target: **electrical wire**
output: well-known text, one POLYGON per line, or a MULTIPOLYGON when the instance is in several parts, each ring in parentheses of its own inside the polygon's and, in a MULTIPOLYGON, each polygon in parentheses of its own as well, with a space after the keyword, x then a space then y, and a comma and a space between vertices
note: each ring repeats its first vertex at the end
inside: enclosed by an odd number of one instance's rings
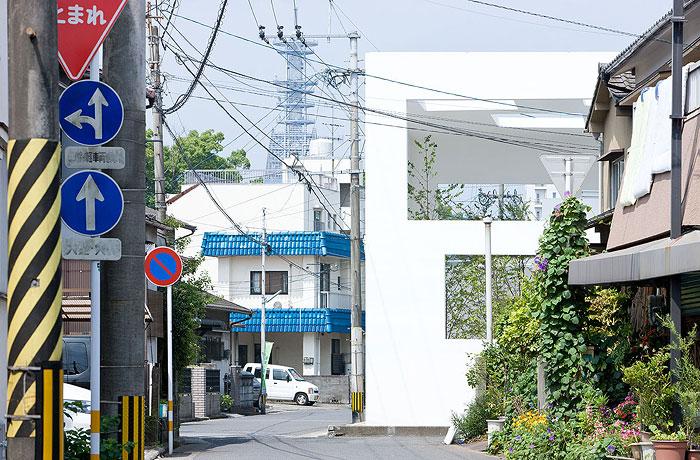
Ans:
POLYGON ((642 35, 629 32, 611 28, 582 22, 530 11, 525 10, 479 0, 464 0, 470 3, 481 5, 530 16, 582 27, 593 29, 610 33, 638 38, 642 35))
POLYGON ((357 30, 372 46, 376 51, 380 51, 379 49, 369 38, 354 22, 337 4, 335 6, 341 13, 357 30))
MULTIPOLYGON (((189 169, 193 171, 198 181, 207 194, 210 200, 239 233, 251 241, 263 247, 263 242, 243 229, 225 210, 216 199, 207 185, 201 178, 198 172, 191 168, 191 164, 189 158, 185 153, 183 148, 179 141, 179 139, 172 130, 164 116, 162 122, 169 134, 174 139, 175 144, 181 155, 187 164, 189 169)), ((301 270, 315 276, 320 278, 320 274, 313 272, 301 266, 284 255, 272 253, 270 246, 267 243, 267 247, 271 255, 275 255, 301 270)), ((160 106, 156 109, 160 111, 160 106)), ((335 283, 337 287, 339 285, 335 283)))
MULTIPOLYGON (((481 98, 463 94, 451 92, 406 82, 400 81, 386 77, 370 74, 363 70, 360 75, 366 77, 378 79, 401 85, 425 90, 436 93, 482 102, 494 103, 494 104, 522 109, 532 110, 540 112, 574 116, 585 116, 588 114, 562 111, 538 107, 513 104, 503 101, 485 98, 481 98)), ((274 49, 274 47, 260 42, 251 40, 232 33, 221 30, 221 33, 268 49, 274 49)), ((346 67, 336 65, 322 62, 307 58, 305 59, 322 64, 335 69, 346 71, 346 67)), ((184 16, 176 15, 178 17, 206 28, 211 28, 211 26, 184 16)), ((255 77, 247 77, 255 80, 255 77)))
MULTIPOLYGON (((177 98, 173 106, 162 110, 165 115, 175 112, 183 107, 194 90, 200 77, 203 73, 210 54, 213 49, 218 32, 221 25, 228 1, 229 0, 222 0, 215 25, 211 32, 206 50, 203 54, 202 61, 194 77, 194 80, 184 95, 177 98)), ((167 29, 163 32, 169 35, 167 29)))
MULTIPOLYGON (((292 171, 296 172, 300 180, 306 182, 311 192, 318 198, 321 205, 329 215, 336 215, 340 212, 330 212, 321 196, 323 196, 327 204, 332 208, 333 206, 315 181, 313 176, 286 163, 280 156, 276 154, 259 140, 228 111, 220 101, 216 99, 206 86, 201 86, 204 91, 208 93, 210 97, 215 98, 214 102, 243 130, 263 148, 283 165, 292 171)), ((244 113, 233 104, 220 92, 220 93, 231 106, 235 110, 252 126, 260 130, 244 113)), ((190 74, 195 75, 190 68, 182 61, 183 66, 190 74)), ((268 134, 261 130, 261 133, 271 141, 277 143, 268 134)), ((335 218, 333 218, 334 222, 339 228, 343 228, 343 225, 339 224, 335 218)), ((300 161, 299 157, 295 155, 296 161, 300 161)), ((209 80, 206 75, 203 75, 205 79, 209 80)), ((180 51, 184 52, 180 46, 180 51)), ((191 57, 184 55, 188 58, 191 57)))

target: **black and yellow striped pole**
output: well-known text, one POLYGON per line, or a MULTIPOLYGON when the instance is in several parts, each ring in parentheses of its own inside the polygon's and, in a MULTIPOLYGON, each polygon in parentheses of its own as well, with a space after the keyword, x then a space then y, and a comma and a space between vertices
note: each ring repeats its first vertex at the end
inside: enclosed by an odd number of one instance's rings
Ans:
POLYGON ((41 370, 41 378, 37 380, 38 395, 37 404, 41 409, 41 419, 37 421, 36 430, 36 458, 49 459, 63 459, 64 451, 63 422, 63 371, 61 361, 54 361, 45 364, 41 370))
POLYGON ((61 270, 59 178, 60 148, 58 141, 58 119, 57 12, 56 3, 43 0, 9 0, 6 11, 8 15, 8 59, 12 64, 8 70, 9 107, 8 178, 8 324, 6 353, 8 366, 7 411, 7 457, 11 460, 19 459, 56 458, 53 452, 44 454, 42 439, 36 432, 51 423, 52 442, 63 440, 62 411, 62 394, 54 391, 57 387, 54 373, 50 383, 45 381, 42 369, 51 360, 54 366, 60 362, 62 349, 61 308, 61 270), (52 388, 51 405, 43 397, 48 385, 52 388))
POLYGON ((144 449, 145 429, 144 396, 122 396, 120 408, 121 414, 121 445, 130 447, 122 451, 122 460, 144 460, 144 449))
MULTIPOLYGON (((8 145, 8 333, 7 337, 8 375, 8 426, 7 433, 11 457, 13 438, 35 438, 36 423, 44 414, 42 408, 37 406, 37 377, 42 378, 36 368, 48 361, 60 362, 62 350, 62 327, 60 314, 62 297, 61 270, 59 175, 60 157, 59 142, 45 139, 11 139, 8 145)), ((57 410, 62 413, 62 407, 53 407, 55 418, 57 410)), ((27 458, 24 453, 19 458, 27 458)))

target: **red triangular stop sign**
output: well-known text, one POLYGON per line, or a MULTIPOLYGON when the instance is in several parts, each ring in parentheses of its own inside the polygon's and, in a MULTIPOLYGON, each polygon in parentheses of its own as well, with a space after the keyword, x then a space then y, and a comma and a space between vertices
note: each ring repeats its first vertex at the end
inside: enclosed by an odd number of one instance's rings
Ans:
POLYGON ((66 74, 73 80, 79 80, 83 75, 93 57, 106 37, 126 4, 127 0, 58 0, 58 54, 59 60, 66 74))

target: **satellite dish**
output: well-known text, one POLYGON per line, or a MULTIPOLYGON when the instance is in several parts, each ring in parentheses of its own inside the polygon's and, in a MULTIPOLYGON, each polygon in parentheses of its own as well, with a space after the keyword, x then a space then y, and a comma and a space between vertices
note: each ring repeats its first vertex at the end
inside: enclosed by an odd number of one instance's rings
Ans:
POLYGON ((275 301, 273 305, 273 308, 280 308, 282 307, 282 303, 279 301, 275 301))

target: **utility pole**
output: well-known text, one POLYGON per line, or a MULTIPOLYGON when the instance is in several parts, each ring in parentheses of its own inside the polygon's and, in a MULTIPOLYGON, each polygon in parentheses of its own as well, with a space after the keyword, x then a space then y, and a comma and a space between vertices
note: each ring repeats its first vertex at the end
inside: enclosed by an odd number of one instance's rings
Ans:
POLYGON ((162 108, 161 80, 160 69, 160 40, 158 27, 152 24, 152 20, 154 16, 151 12, 149 3, 149 13, 147 17, 149 50, 150 54, 149 64, 151 81, 155 92, 155 98, 152 109, 152 141, 154 156, 155 206, 157 213, 158 221, 162 223, 166 220, 166 208, 164 176, 163 137, 162 116, 161 112, 162 108))
POLYGON ((110 145, 125 148, 126 166, 122 169, 109 170, 109 174, 116 180, 124 195, 124 208, 121 220, 107 236, 122 239, 122 258, 118 261, 102 261, 102 302, 101 323, 102 329, 101 348, 110 351, 102 355, 102 370, 101 393, 105 415, 116 415, 120 396, 143 396, 145 380, 144 315, 145 284, 144 279, 145 226, 144 183, 145 131, 146 127, 145 116, 146 46, 145 1, 128 1, 103 45, 103 74, 105 83, 109 84, 121 97, 125 114, 122 128, 110 145))
POLYGON ((486 318, 486 340, 490 345, 493 341, 493 323, 492 300, 492 254, 491 235, 492 217, 485 217, 483 221, 485 225, 485 292, 486 318))
MULTIPOLYGON (((682 134, 683 112, 682 87, 683 47, 684 0, 673 0, 672 25, 672 108, 671 117, 672 121, 671 168, 671 209, 670 236, 672 240, 680 237, 682 233, 682 203, 681 190, 682 134)), ((670 312, 671 320, 678 334, 682 334, 681 327, 681 280, 680 275, 672 275, 670 279, 670 312)), ((679 353, 677 338, 671 334, 671 358, 670 362, 673 380, 675 380, 675 371, 678 365, 679 353)), ((674 403, 673 412, 674 425, 678 426, 681 420, 681 411, 678 405, 674 403)))
MULTIPOLYGON (((8 16, 9 87, 8 200, 8 238, 0 244, 8 244, 8 308, 9 330, 5 352, 8 357, 8 400, 7 413, 8 459, 33 459, 40 442, 40 431, 51 418, 61 421, 55 435, 63 437, 62 410, 55 408, 49 412, 52 417, 43 417, 46 404, 62 403, 60 393, 56 401, 42 401, 39 389, 46 381, 42 367, 47 361, 60 362, 62 350, 61 297, 60 200, 59 194, 60 150, 58 125, 57 4, 43 0, 10 0, 6 11, 0 13, 8 16)), ((62 458, 62 452, 53 451, 54 458, 62 458)))
POLYGON ((266 218, 266 208, 262 208, 262 234, 261 257, 261 338, 261 405, 260 409, 262 414, 266 414, 266 402, 267 398, 266 379, 266 367, 267 369, 266 350, 266 278, 265 267, 267 247, 266 218))
POLYGON ((351 379, 352 423, 364 421, 364 332, 362 326, 361 269, 360 201, 360 174, 358 108, 359 104, 358 83, 359 68, 358 63, 358 33, 349 34, 351 52, 350 59, 351 99, 352 103, 351 110, 351 233, 351 299, 352 303, 351 318, 351 379))

